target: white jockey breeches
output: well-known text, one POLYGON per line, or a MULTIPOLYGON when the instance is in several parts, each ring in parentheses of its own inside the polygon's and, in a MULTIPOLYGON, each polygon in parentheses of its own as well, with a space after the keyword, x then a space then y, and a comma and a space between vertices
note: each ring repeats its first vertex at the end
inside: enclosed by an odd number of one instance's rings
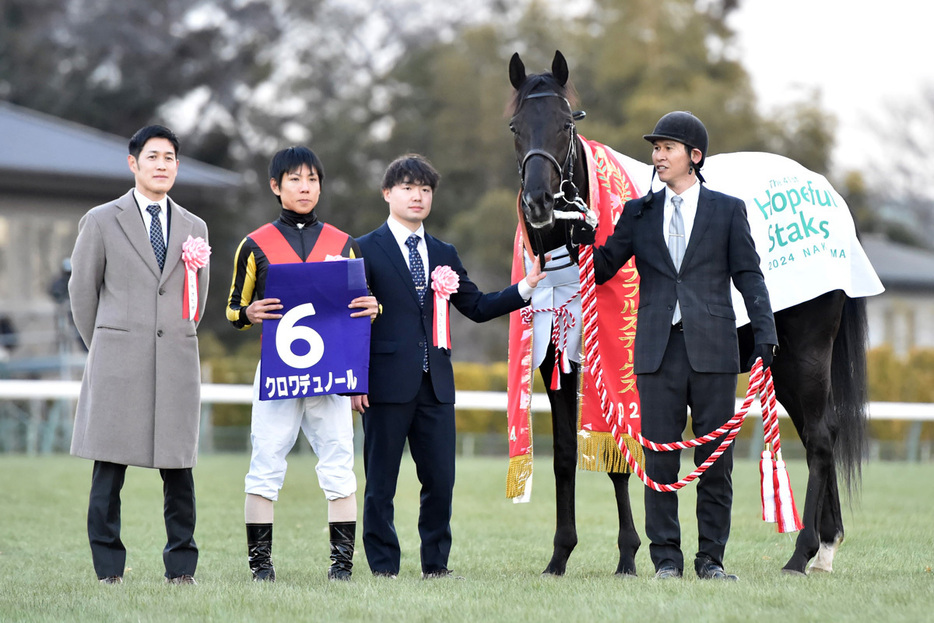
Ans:
POLYGON ((318 459, 316 470, 319 484, 328 500, 344 498, 356 492, 356 479, 353 471, 354 463, 353 424, 350 398, 345 396, 327 395, 303 398, 263 401, 259 400, 259 367, 258 365, 253 387, 251 433, 252 455, 249 471, 245 479, 245 492, 275 501, 283 484, 287 467, 287 455, 294 445, 301 429, 318 459))

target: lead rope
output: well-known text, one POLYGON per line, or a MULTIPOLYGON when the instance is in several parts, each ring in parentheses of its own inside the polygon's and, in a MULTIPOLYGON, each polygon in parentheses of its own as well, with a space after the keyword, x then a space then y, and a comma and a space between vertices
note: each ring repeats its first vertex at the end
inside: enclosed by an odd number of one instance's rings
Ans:
POLYGON ((781 453, 776 401, 770 369, 763 370, 761 358, 756 360, 751 372, 746 396, 739 412, 715 431, 693 440, 659 444, 646 439, 640 433, 634 433, 622 413, 614 414, 612 402, 608 400, 603 374, 597 325, 596 293, 593 260, 593 249, 591 245, 581 245, 579 259, 581 270, 582 325, 587 367, 593 379, 601 404, 601 409, 619 448, 630 467, 648 487, 660 492, 677 491, 704 473, 723 453, 735 439, 757 393, 762 407, 763 429, 766 446, 760 462, 762 515, 764 521, 777 523, 778 531, 782 533, 800 530, 802 526, 796 510, 787 472, 781 453), (715 451, 699 466, 687 476, 673 484, 659 484, 650 478, 632 455, 623 439, 623 430, 643 446, 658 451, 674 451, 698 446, 725 437, 715 451))

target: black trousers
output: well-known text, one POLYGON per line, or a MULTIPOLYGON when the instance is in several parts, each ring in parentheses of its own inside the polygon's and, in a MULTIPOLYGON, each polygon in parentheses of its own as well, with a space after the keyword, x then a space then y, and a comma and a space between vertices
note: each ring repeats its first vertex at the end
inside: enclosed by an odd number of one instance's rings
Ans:
POLYGON ((450 524, 455 472, 455 445, 456 439, 454 405, 437 402, 429 374, 425 373, 418 393, 413 401, 403 404, 372 403, 363 416, 364 434, 364 467, 366 478, 363 517, 363 543, 371 571, 375 573, 399 573, 401 552, 394 524, 394 499, 404 447, 407 439, 421 488, 418 528, 421 542, 420 553, 422 571, 429 574, 446 568, 451 547, 452 536, 450 524))
MULTIPOLYGON (((88 513, 88 533, 94 567, 98 577, 123 576, 126 562, 126 549, 120 537, 121 525, 121 502, 120 495, 125 479, 126 465, 94 461, 88 513)), ((195 503, 194 484, 191 469, 159 469, 163 482, 164 504, 164 517, 167 539, 163 557, 167 579, 185 575, 194 575, 198 557, 198 550, 193 537, 195 525, 195 503)))
MULTIPOLYGON (((691 408, 693 437, 702 436, 718 428, 734 415, 737 374, 720 374, 693 372, 688 361, 683 332, 673 330, 660 368, 656 373, 638 375, 637 380, 642 412, 642 434, 651 441, 667 443, 681 440, 687 419, 687 406, 691 408)), ((722 565, 731 525, 733 445, 698 478, 696 509, 699 544, 694 566, 710 562, 722 565)), ((669 565, 683 571, 677 492, 658 492, 646 486, 645 491, 645 513, 646 533, 650 541, 650 554, 656 569, 669 565)), ((679 480, 680 451, 658 452, 645 449, 646 473, 659 484, 669 484, 679 480)), ((720 439, 694 449, 694 463, 697 467, 718 447, 720 439)))

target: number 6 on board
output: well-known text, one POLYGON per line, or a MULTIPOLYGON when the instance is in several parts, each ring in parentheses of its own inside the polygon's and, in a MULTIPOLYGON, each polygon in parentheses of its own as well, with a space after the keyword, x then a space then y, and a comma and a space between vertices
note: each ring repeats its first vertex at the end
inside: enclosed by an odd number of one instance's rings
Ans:
POLYGON ((276 348, 279 356, 283 363, 295 369, 304 369, 312 367, 320 361, 324 353, 324 342, 320 335, 312 328, 305 326, 296 326, 296 322, 304 318, 315 314, 313 303, 306 303, 297 306, 288 311, 281 319, 276 331, 276 348), (304 355, 295 355, 292 351, 291 345, 297 341, 305 341, 309 346, 309 352, 304 355))

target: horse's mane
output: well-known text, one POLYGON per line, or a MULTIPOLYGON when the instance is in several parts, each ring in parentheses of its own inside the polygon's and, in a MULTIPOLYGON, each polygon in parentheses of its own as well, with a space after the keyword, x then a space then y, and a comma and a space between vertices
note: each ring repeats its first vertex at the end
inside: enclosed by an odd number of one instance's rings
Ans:
POLYGON ((578 103, 578 96, 573 84, 569 81, 564 85, 559 84, 550 71, 539 74, 529 74, 519 89, 515 91, 507 107, 507 116, 516 115, 522 101, 529 95, 535 92, 546 91, 551 91, 568 100, 572 108, 576 107, 578 103))

